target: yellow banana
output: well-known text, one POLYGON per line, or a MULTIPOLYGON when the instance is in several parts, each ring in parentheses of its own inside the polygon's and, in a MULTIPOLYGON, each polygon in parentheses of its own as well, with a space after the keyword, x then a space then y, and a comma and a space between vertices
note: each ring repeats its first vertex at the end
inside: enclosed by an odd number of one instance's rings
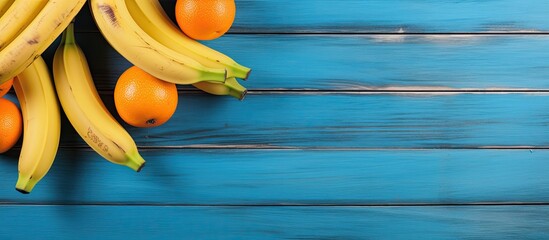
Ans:
POLYGON ((126 0, 128 10, 135 20, 138 25, 151 36, 165 45, 170 47, 175 50, 194 59, 205 66, 215 68, 227 68, 227 77, 232 77, 246 79, 252 69, 239 64, 229 57, 215 50, 208 47, 197 41, 186 36, 173 22, 164 11, 158 0, 150 0, 146 1, 140 0, 126 0))
POLYGON ((53 71, 56 90, 64 112, 74 128, 86 143, 100 155, 109 161, 118 164, 126 166, 136 171, 140 171, 144 165, 145 161, 139 153, 136 145, 132 138, 107 110, 97 92, 84 54, 75 41, 74 34, 74 25, 70 24, 63 35, 61 44, 54 54, 53 71))
POLYGON ((223 69, 206 67, 189 57, 177 52, 157 41, 140 27, 128 11, 124 0, 90 0, 90 6, 92 14, 99 29, 110 44, 115 49, 124 57, 134 65, 142 69, 152 75, 162 80, 178 84, 190 84, 203 81, 225 82, 227 70, 223 69))
POLYGON ((59 0, 53 1, 49 0, 43 7, 19 34, 8 44, 0 51, 0 84, 14 77, 26 68, 41 54, 45 51, 62 32, 76 15, 87 0, 59 0))
POLYGON ((33 20, 37 13, 41 11, 44 6, 47 2, 47 0, 35 0, 29 1, 19 0, 14 2, 8 10, 0 18, 0 39, 0 50, 10 43, 14 38, 18 36, 19 32, 21 31, 33 20))
POLYGON ((58 149, 60 136, 60 111, 48 68, 46 64, 42 58, 39 56, 31 65, 18 75, 13 84, 18 99, 21 107, 24 123, 23 127, 24 131, 21 151, 18 166, 19 171, 16 189, 23 193, 30 193, 36 184, 47 174, 53 163, 58 149))

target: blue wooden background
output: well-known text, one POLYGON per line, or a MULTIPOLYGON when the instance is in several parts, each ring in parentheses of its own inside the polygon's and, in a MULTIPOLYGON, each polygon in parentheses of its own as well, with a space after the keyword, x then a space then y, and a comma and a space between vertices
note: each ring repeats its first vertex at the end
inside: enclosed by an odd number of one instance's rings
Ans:
MULTIPOLYGON (((166 125, 152 129, 139 129, 124 125, 135 139, 148 163, 140 173, 109 163, 88 148, 64 117, 61 147, 53 168, 30 195, 22 195, 14 190, 20 146, 0 156, 0 239, 23 238, 78 239, 454 239, 549 239, 549 18, 549 0, 481 0, 461 1, 439 0, 237 0, 236 20, 230 32, 221 38, 206 43, 254 69, 250 79, 243 83, 250 91, 244 101, 205 94, 189 86, 180 86, 180 101, 176 114, 166 125)), ((130 65, 106 43, 93 23, 88 9, 84 8, 77 18, 77 39, 88 56, 98 89, 113 114, 113 87, 119 74, 130 65)), ((43 55, 50 64, 57 42, 43 55)), ((166 0, 162 3, 171 14, 175 0, 166 0)))

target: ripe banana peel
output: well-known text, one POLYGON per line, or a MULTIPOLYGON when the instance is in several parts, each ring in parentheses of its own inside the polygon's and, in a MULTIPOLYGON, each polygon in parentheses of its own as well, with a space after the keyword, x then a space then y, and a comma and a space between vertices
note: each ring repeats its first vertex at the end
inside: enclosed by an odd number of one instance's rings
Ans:
POLYGON ((56 90, 63 109, 71 124, 81 137, 90 147, 107 160, 113 163, 126 166, 136 171, 140 171, 146 162, 141 156, 133 139, 128 133, 116 120, 109 112, 102 101, 96 89, 84 54, 75 41, 74 32, 74 24, 70 24, 63 35, 61 43, 54 55, 53 72, 56 90))
POLYGON ((61 124, 60 123, 60 112, 57 99, 48 68, 42 57, 39 56, 35 61, 15 78, 13 85, 22 110, 23 120, 23 138, 21 151, 18 166, 19 175, 16 185, 16 190, 25 193, 30 193, 36 184, 46 175, 53 163, 58 149, 59 144, 61 124))

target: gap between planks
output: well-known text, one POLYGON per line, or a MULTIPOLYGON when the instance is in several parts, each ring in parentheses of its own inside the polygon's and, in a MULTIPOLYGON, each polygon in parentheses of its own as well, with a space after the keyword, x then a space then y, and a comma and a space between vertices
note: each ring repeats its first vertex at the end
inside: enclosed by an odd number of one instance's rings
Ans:
POLYGON ((4 202, 0 201, 0 207, 5 206, 88 206, 137 207, 218 207, 224 207, 228 208, 235 207, 298 207, 358 207, 371 208, 394 207, 470 207, 481 206, 485 207, 496 206, 549 206, 549 202, 482 202, 460 203, 373 203, 339 204, 302 204, 290 203, 254 204, 185 204, 163 203, 138 203, 134 202, 126 203, 98 202, 89 203, 85 202, 26 202, 4 202))
POLYGON ((376 88, 357 86, 350 89, 319 90, 313 89, 274 89, 252 90, 248 91, 248 94, 253 95, 287 94, 304 95, 325 95, 330 94, 353 95, 376 95, 380 94, 391 95, 446 95, 469 94, 487 94, 491 95, 500 94, 518 94, 541 95, 549 95, 549 89, 483 89, 466 88, 460 89, 432 87, 396 87, 376 88))
MULTIPOLYGON (((408 35, 413 36, 434 36, 438 35, 445 36, 495 36, 524 35, 549 35, 549 32, 537 30, 521 30, 499 31, 468 32, 406 32, 403 28, 392 32, 388 31, 355 31, 343 30, 339 31, 333 30, 326 31, 310 30, 278 31, 265 31, 243 30, 240 29, 226 33, 226 35, 297 35, 304 36, 309 35, 313 36, 322 35, 362 35, 366 36, 371 35, 391 35, 404 36, 408 35)), ((96 31, 80 31, 83 33, 93 33, 96 31)))
MULTIPOLYGON (((309 35, 315 36, 316 35, 400 35, 404 36, 409 35, 421 36, 438 35, 467 36, 476 36, 474 35, 490 36, 525 35, 549 35, 549 31, 532 29, 514 30, 501 30, 487 31, 469 32, 465 31, 445 32, 429 32, 407 31, 403 28, 392 31, 379 31, 363 30, 365 31, 348 29, 337 30, 333 29, 327 30, 303 29, 288 29, 277 31, 269 31, 249 29, 242 28, 238 28, 225 33, 225 35, 298 35, 302 36, 309 35)), ((100 33, 99 30, 82 29, 80 30, 76 30, 76 33, 100 33)))
MULTIPOLYGON (((348 89, 331 89, 327 90, 315 89, 251 89, 246 93, 249 95, 310 95, 326 95, 330 94, 345 95, 375 95, 379 94, 392 95, 446 95, 469 94, 487 94, 491 95, 500 94, 518 94, 541 95, 549 95, 549 89, 524 89, 502 88, 490 88, 486 89, 476 88, 458 88, 436 87, 415 87, 411 86, 401 87, 379 87, 357 86, 353 86, 348 89)), ((179 93, 192 94, 206 94, 200 90, 183 88, 178 89, 179 93)), ((105 94, 112 95, 114 90, 99 90, 99 94, 105 94)))
MULTIPOLYGON (((532 152, 535 150, 549 150, 549 146, 438 146, 430 147, 408 148, 389 147, 385 148, 373 147, 317 147, 287 146, 265 145, 225 145, 203 144, 199 144, 195 145, 185 145, 163 146, 137 146, 141 150, 148 151, 163 150, 167 150, 171 149, 176 150, 264 150, 297 151, 419 151, 442 150, 528 150, 532 152)), ((80 149, 92 151, 87 145, 75 145, 65 146, 67 145, 58 147, 65 149, 80 149)), ((19 150, 20 149, 20 145, 13 148, 19 150)))

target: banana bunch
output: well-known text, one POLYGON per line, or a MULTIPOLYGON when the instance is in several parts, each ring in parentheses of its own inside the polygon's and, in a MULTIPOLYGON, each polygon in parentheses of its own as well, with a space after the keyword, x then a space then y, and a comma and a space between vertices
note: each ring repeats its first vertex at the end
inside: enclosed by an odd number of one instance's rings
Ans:
POLYGON ((39 0, 0 0, 0 53, 0 84, 14 78, 13 86, 21 107, 24 131, 18 167, 18 178, 15 189, 25 194, 31 192, 35 185, 47 174, 53 163, 58 150, 61 126, 60 121, 60 110, 48 67, 41 55, 67 27, 86 2, 85 0, 59 0, 55 1, 39 0))
POLYGON ((219 95, 229 95, 242 100, 247 91, 243 86, 239 84, 236 78, 247 79, 252 69, 239 64, 229 57, 198 42, 188 37, 176 26, 163 9, 158 0, 89 0, 90 8, 95 21, 99 29, 113 48, 134 65, 160 79, 177 84, 191 84, 208 93, 219 95))
MULTIPOLYGON (((75 41, 73 20, 87 0, 0 0, 0 77, 0 84, 12 79, 14 88, 22 110, 24 131, 19 163, 16 190, 23 193, 30 193, 34 187, 47 173, 52 166, 59 146, 61 128, 60 111, 64 112, 71 124, 84 141, 101 156, 110 162, 128 167, 139 172, 145 163, 133 139, 109 112, 102 101, 95 87, 85 55, 75 41), (63 33, 61 42, 54 54, 52 75, 41 54, 63 33)), ((239 64, 229 57, 186 36, 170 19, 157 0, 89 0, 89 6, 99 30, 115 50, 133 64, 160 79, 177 84, 193 85, 206 92, 217 95, 228 95, 242 100, 247 91, 236 79, 248 79, 251 69, 239 64)))

